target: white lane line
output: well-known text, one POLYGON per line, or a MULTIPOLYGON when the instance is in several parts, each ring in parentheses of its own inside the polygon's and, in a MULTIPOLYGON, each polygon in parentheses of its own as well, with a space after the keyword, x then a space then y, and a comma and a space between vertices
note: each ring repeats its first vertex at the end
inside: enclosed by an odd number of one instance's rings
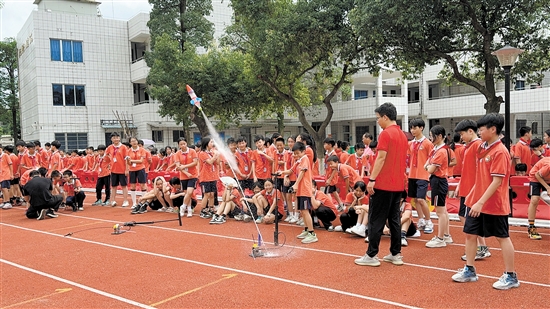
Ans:
MULTIPOLYGON (((192 260, 177 257, 151 252, 114 245, 106 243, 98 242, 74 237, 68 238, 58 234, 22 227, 4 223, 0 223, 0 225, 24 230, 75 241, 83 242, 131 252, 169 259, 219 269, 253 276, 287 283, 338 294, 386 304, 411 309, 420 309, 417 307, 401 303, 382 299, 330 288, 282 278, 228 267, 192 260)), ((73 284, 73 283, 67 280, 62 282, 73 284)), ((53 276, 56 281, 58 277, 53 276)), ((147 306, 144 308, 152 308, 147 306)), ((74 284, 77 286, 82 286, 74 284)))
POLYGON ((156 309, 156 308, 134 301, 126 298, 103 291, 69 280, 53 275, 44 272, 28 267, 3 259, 0 259, 0 262, 6 264, 46 277, 68 284, 75 286, 93 293, 123 302, 132 305, 142 308, 151 309, 156 309))

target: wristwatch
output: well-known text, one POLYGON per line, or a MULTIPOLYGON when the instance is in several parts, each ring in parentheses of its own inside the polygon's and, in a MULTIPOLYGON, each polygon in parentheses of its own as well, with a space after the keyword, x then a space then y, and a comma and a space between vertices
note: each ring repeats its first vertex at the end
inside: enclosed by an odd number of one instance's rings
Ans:
POLYGON ((375 182, 377 180, 373 179, 369 179, 369 182, 375 182))

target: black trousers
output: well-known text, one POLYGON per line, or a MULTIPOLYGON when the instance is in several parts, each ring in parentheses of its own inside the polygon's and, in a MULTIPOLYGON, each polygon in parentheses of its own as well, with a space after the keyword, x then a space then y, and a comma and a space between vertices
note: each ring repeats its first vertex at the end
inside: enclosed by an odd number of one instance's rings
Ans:
POLYGON ((43 209, 52 209, 56 211, 58 210, 60 205, 63 200, 63 196, 61 195, 53 195, 52 199, 49 203, 41 205, 33 205, 31 199, 31 204, 29 208, 27 209, 26 213, 26 217, 30 219, 34 219, 38 218, 38 212, 42 210, 43 209))
POLYGON ((108 175, 103 177, 99 177, 96 182, 96 198, 97 200, 101 200, 102 192, 103 187, 105 187, 105 194, 106 196, 105 201, 110 200, 111 188, 110 182, 111 183, 110 175, 108 175))
POLYGON ((355 226, 357 222, 358 216, 355 212, 355 210, 353 207, 349 208, 347 213, 342 213, 340 216, 340 220, 343 231, 346 231, 346 229, 355 226))
POLYGON ((332 224, 331 222, 335 220, 336 216, 332 210, 328 207, 322 205, 318 207, 318 208, 314 210, 314 214, 317 216, 318 220, 322 222, 325 229, 329 230, 328 229, 332 224))
POLYGON ((75 192, 75 195, 73 196, 68 196, 66 199, 66 203, 68 206, 72 206, 73 208, 78 207, 83 207, 83 202, 85 199, 85 193, 82 191, 78 191, 80 192, 75 192))
POLYGON ((373 257, 378 254, 380 241, 386 221, 388 222, 391 238, 390 253, 395 256, 401 252, 401 240, 400 209, 400 202, 402 194, 402 191, 394 192, 377 189, 375 189, 375 193, 371 197, 369 212, 369 222, 368 227, 369 243, 367 253, 368 256, 373 257))

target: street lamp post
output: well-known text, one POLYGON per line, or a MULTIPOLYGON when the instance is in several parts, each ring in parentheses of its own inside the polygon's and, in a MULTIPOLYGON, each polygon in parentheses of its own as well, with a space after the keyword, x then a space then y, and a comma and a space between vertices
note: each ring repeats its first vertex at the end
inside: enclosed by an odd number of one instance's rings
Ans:
MULTIPOLYGON (((505 77, 505 126, 506 130, 505 131, 504 141, 506 148, 510 151, 511 138, 510 111, 510 71, 513 66, 517 60, 518 57, 524 50, 516 48, 507 45, 491 54, 494 55, 498 58, 500 66, 504 69, 505 77)), ((510 184, 509 189, 510 216, 513 216, 513 212, 512 191, 510 184)))

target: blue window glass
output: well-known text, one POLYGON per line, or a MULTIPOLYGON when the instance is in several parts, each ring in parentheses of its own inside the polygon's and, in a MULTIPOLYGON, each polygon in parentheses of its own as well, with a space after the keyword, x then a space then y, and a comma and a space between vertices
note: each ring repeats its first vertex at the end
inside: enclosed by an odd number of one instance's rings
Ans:
POLYGON ((72 55, 72 43, 73 42, 64 40, 62 41, 63 57, 63 61, 70 62, 74 61, 73 60, 72 55))
POLYGON ((354 93, 354 99, 361 99, 368 98, 368 90, 355 90, 354 93))
POLYGON ((53 61, 61 61, 61 55, 60 44, 60 40, 52 39, 50 39, 50 43, 51 59, 53 61))
POLYGON ((56 106, 63 106, 63 85, 58 84, 54 84, 52 85, 53 95, 53 105, 56 106))
POLYGON ((76 62, 83 62, 82 46, 82 42, 77 41, 73 41, 73 61, 76 62))
POLYGON ((75 104, 75 86, 73 85, 65 85, 65 106, 74 106, 75 104))
POLYGON ((75 86, 76 106, 85 106, 85 86, 75 86))

